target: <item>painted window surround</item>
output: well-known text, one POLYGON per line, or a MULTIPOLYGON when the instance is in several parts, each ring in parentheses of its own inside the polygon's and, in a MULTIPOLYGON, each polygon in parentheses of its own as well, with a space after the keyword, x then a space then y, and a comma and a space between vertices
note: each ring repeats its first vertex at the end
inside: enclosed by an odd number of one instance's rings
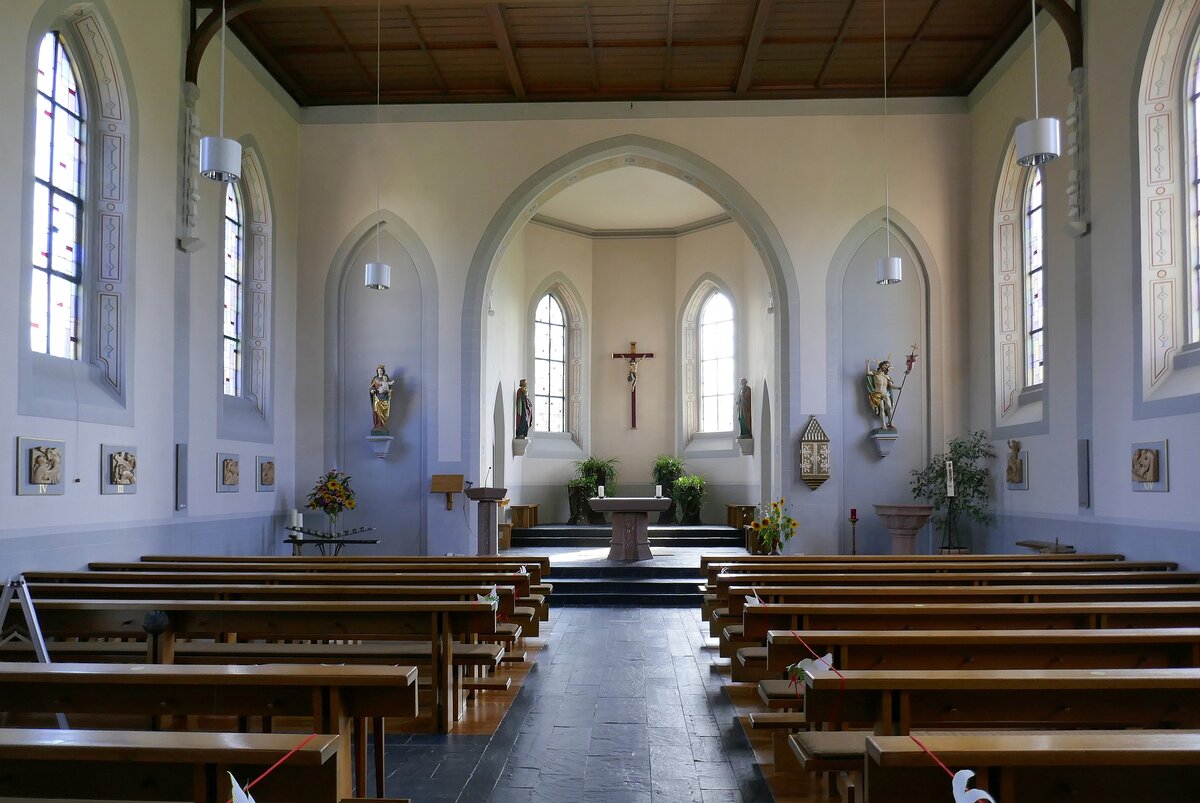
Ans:
POLYGON ((526 376, 534 376, 534 324, 536 308, 541 299, 549 293, 558 302, 564 314, 566 327, 566 432, 556 433, 531 430, 526 457, 583 459, 590 440, 587 423, 589 411, 585 407, 588 371, 584 362, 587 351, 587 329, 581 297, 566 275, 557 272, 544 279, 530 296, 526 319, 526 376))
MULTIPOLYGON (((1004 151, 994 203, 992 223, 993 261, 993 366, 994 376, 993 433, 996 438, 1041 434, 1048 431, 1047 396, 1052 369, 1047 358, 1042 383, 1030 386, 1026 382, 1028 317, 1024 281, 1026 270, 1025 215, 1030 184, 1028 169, 1016 164, 1015 136, 1004 151)), ((1051 335, 1048 319, 1044 321, 1043 354, 1048 351, 1051 335)), ((1043 264, 1051 262, 1047 242, 1043 238, 1043 264)), ((1046 311, 1049 307, 1047 292, 1043 287, 1046 311)))
POLYGON ((712 274, 704 274, 693 286, 687 295, 681 311, 680 332, 680 407, 682 414, 682 452, 685 457, 738 457, 740 453, 734 442, 734 429, 723 432, 700 432, 700 354, 699 319, 706 302, 715 293, 719 292, 725 295, 732 307, 736 341, 735 350, 735 379, 740 376, 745 365, 744 340, 741 336, 742 322, 736 297, 720 278, 712 274))
MULTIPOLYGON (((217 436, 226 439, 269 443, 273 441, 273 412, 272 407, 273 363, 272 357, 274 300, 273 295, 274 257, 273 215, 270 191, 260 152, 252 137, 244 137, 240 186, 243 202, 243 261, 244 267, 242 332, 241 396, 226 396, 219 381, 214 391, 218 400, 217 436)), ((224 268, 218 264, 214 272, 219 279, 215 286, 217 308, 223 305, 224 268)), ((214 356, 220 365, 224 339, 219 328, 214 335, 214 356)), ((223 259, 223 249, 214 249, 218 263, 223 259)))
MULTIPOLYGON (((47 31, 57 29, 73 61, 89 113, 85 138, 86 183, 91 189, 85 205, 84 249, 86 254, 81 287, 81 360, 69 360, 31 352, 28 313, 18 317, 18 412, 24 415, 130 426, 133 422, 132 388, 133 384, 134 218, 136 178, 136 106, 125 58, 108 22, 93 4, 47 3, 35 18, 28 38, 25 111, 27 131, 24 159, 23 197, 33 197, 33 141, 32 131, 38 46, 47 31)), ((28 255, 32 247, 32 208, 26 203, 20 254, 28 255)), ((21 297, 28 303, 32 284, 29 271, 21 271, 21 297)))
POLYGON ((1190 95, 1194 61, 1200 41, 1200 0, 1164 0, 1146 49, 1135 105, 1137 117, 1137 189, 1138 251, 1136 255, 1139 313, 1136 317, 1135 418, 1147 418, 1200 410, 1200 344, 1191 328, 1192 255, 1200 252, 1192 221, 1197 212, 1192 185, 1195 176, 1194 120, 1190 95))

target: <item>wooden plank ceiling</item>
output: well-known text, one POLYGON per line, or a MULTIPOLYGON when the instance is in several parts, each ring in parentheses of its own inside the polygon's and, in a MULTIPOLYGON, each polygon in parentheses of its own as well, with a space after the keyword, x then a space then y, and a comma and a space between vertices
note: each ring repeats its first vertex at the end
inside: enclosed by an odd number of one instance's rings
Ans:
MULTIPOLYGON (((460 0, 381 0, 381 95, 384 103, 703 99, 850 98, 881 96, 883 73, 883 0, 594 0, 585 3, 547 0, 501 3, 460 0)), ((239 0, 247 9, 230 21, 230 28, 301 106, 375 103, 376 2, 365 0, 239 0)), ((888 85, 893 96, 961 96, 969 92, 1029 24, 1029 0, 888 0, 888 85)), ((219 0, 193 0, 196 10, 219 6, 219 0)))

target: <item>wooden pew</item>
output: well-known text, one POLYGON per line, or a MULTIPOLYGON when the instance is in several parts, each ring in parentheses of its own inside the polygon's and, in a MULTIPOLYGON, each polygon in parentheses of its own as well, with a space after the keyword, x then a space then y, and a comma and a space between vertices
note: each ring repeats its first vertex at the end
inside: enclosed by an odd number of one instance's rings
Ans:
MULTIPOLYGON (((1172 732, 1088 732, 1052 733, 921 733, 920 741, 953 770, 970 769, 977 773, 971 788, 988 789, 997 800, 1024 803, 1060 803, 1065 800, 1122 801, 1148 800, 1157 803, 1192 803, 1200 799, 1200 734, 1172 732)), ((933 803, 951 800, 949 777, 911 737, 871 736, 866 741, 866 790, 868 803, 933 803)))
MULTIPOLYGON (((455 634, 494 635, 497 631, 495 602, 429 601, 410 602, 378 601, 175 600, 165 599, 128 600, 81 599, 73 600, 44 600, 37 603, 37 614, 44 634, 57 637, 90 636, 147 637, 147 651, 153 663, 173 663, 176 637, 211 637, 224 633, 236 633, 242 639, 356 639, 379 640, 427 639, 432 643, 433 711, 437 730, 447 732, 461 711, 462 700, 453 656, 455 634)), ((14 606, 8 619, 24 624, 14 606)))
POLYGON ((1125 555, 1109 553, 1048 553, 1028 554, 1015 554, 904 555, 791 555, 773 556, 753 555, 715 556, 705 555, 700 557, 701 573, 710 578, 727 566, 783 566, 805 564, 859 564, 924 563, 945 564, 991 562, 1000 563, 1035 560, 1064 562, 1081 561, 1125 561, 1125 555))
POLYGON ((200 715, 234 717, 311 717, 314 731, 336 733, 343 737, 339 774, 344 783, 338 795, 350 795, 350 746, 353 742, 358 794, 365 793, 366 749, 366 720, 375 721, 376 786, 382 796, 385 764, 383 718, 417 715, 416 667, 399 666, 315 666, 274 664, 247 666, 122 665, 82 663, 0 663, 0 710, 10 714, 53 713, 156 717, 175 715, 200 715))
POLYGON ((263 584, 316 584, 349 586, 360 583, 364 585, 482 585, 512 586, 517 597, 517 605, 533 607, 540 601, 531 595, 529 575, 490 572, 433 573, 423 572, 269 572, 247 571, 233 573, 207 571, 148 571, 144 572, 122 571, 53 572, 41 571, 28 572, 23 575, 27 582, 141 583, 238 584, 250 583, 263 584))
POLYGON ((439 561, 408 561, 392 562, 385 560, 366 562, 344 560, 340 557, 311 556, 305 560, 285 557, 203 562, 194 563, 185 561, 93 562, 87 567, 93 571, 187 571, 192 570, 238 572, 272 571, 277 572, 322 572, 335 571, 343 573, 366 572, 370 573, 389 572, 464 573, 481 572, 517 574, 523 565, 532 585, 542 583, 540 565, 533 563, 524 564, 519 561, 462 563, 439 561))
MULTIPOLYGON (((1058 572, 1006 572, 930 573, 926 572, 876 573, 723 574, 706 590, 703 611, 710 625, 716 616, 726 615, 733 589, 764 588, 846 586, 923 586, 1066 585, 1200 584, 1200 572, 1183 572, 1125 571, 1075 573, 1065 570, 1058 572)), ((711 635, 719 635, 715 628, 711 635)))
MULTIPOLYGON (((71 798, 81 800, 110 799, 210 803, 230 799, 230 783, 224 771, 231 770, 240 782, 255 778, 306 738, 295 734, 114 731, 7 728, 0 730, 0 793, 23 800, 71 798)), ((316 736, 252 790, 259 799, 305 803, 327 803, 341 799, 346 780, 339 775, 340 738, 333 733, 316 736)))
POLYGON ((532 572, 535 565, 540 569, 539 579, 551 575, 551 559, 547 556, 516 556, 496 555, 452 556, 399 556, 393 555, 371 556, 356 555, 322 556, 279 556, 171 555, 144 555, 139 559, 146 562, 224 563, 229 562, 295 561, 304 562, 322 562, 333 561, 349 563, 373 564, 384 563, 397 565, 414 564, 448 565, 461 564, 499 564, 526 565, 532 572))
POLYGON ((1200 620, 1200 601, 1131 601, 1127 602, 1021 603, 939 603, 917 604, 859 603, 853 604, 747 605, 744 610, 741 641, 732 640, 727 627, 721 638, 721 656, 732 657, 737 648, 745 646, 765 646, 768 632, 772 630, 1007 629, 1068 629, 1190 627, 1200 620))

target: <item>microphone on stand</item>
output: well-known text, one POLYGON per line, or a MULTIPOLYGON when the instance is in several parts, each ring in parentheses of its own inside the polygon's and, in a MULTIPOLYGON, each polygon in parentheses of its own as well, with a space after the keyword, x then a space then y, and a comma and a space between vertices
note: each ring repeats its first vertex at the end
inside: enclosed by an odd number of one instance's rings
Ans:
POLYGON ((492 470, 492 466, 489 467, 487 474, 482 484, 483 487, 487 487, 490 477, 492 470))

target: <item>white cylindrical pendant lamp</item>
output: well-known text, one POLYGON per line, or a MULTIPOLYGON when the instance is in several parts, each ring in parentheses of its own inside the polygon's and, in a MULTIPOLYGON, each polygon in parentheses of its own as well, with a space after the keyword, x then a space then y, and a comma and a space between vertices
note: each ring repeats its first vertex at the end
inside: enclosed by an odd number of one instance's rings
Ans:
POLYGON ((877 270, 877 278, 876 283, 880 285, 888 285, 898 283, 902 281, 902 262, 900 257, 894 257, 890 256, 878 259, 876 264, 877 270))
POLYGON ((200 164, 200 172, 206 178, 221 182, 232 182, 239 180, 242 155, 242 145, 237 140, 214 136, 206 136, 201 139, 200 164))
POLYGON ((390 288, 391 267, 389 264, 377 262, 366 263, 365 276, 365 286, 370 289, 381 290, 386 290, 390 288))
POLYGON ((1061 138, 1060 121, 1053 117, 1041 117, 1021 123, 1016 130, 1016 142, 1017 164, 1024 166, 1037 166, 1058 158, 1061 152, 1061 138))

